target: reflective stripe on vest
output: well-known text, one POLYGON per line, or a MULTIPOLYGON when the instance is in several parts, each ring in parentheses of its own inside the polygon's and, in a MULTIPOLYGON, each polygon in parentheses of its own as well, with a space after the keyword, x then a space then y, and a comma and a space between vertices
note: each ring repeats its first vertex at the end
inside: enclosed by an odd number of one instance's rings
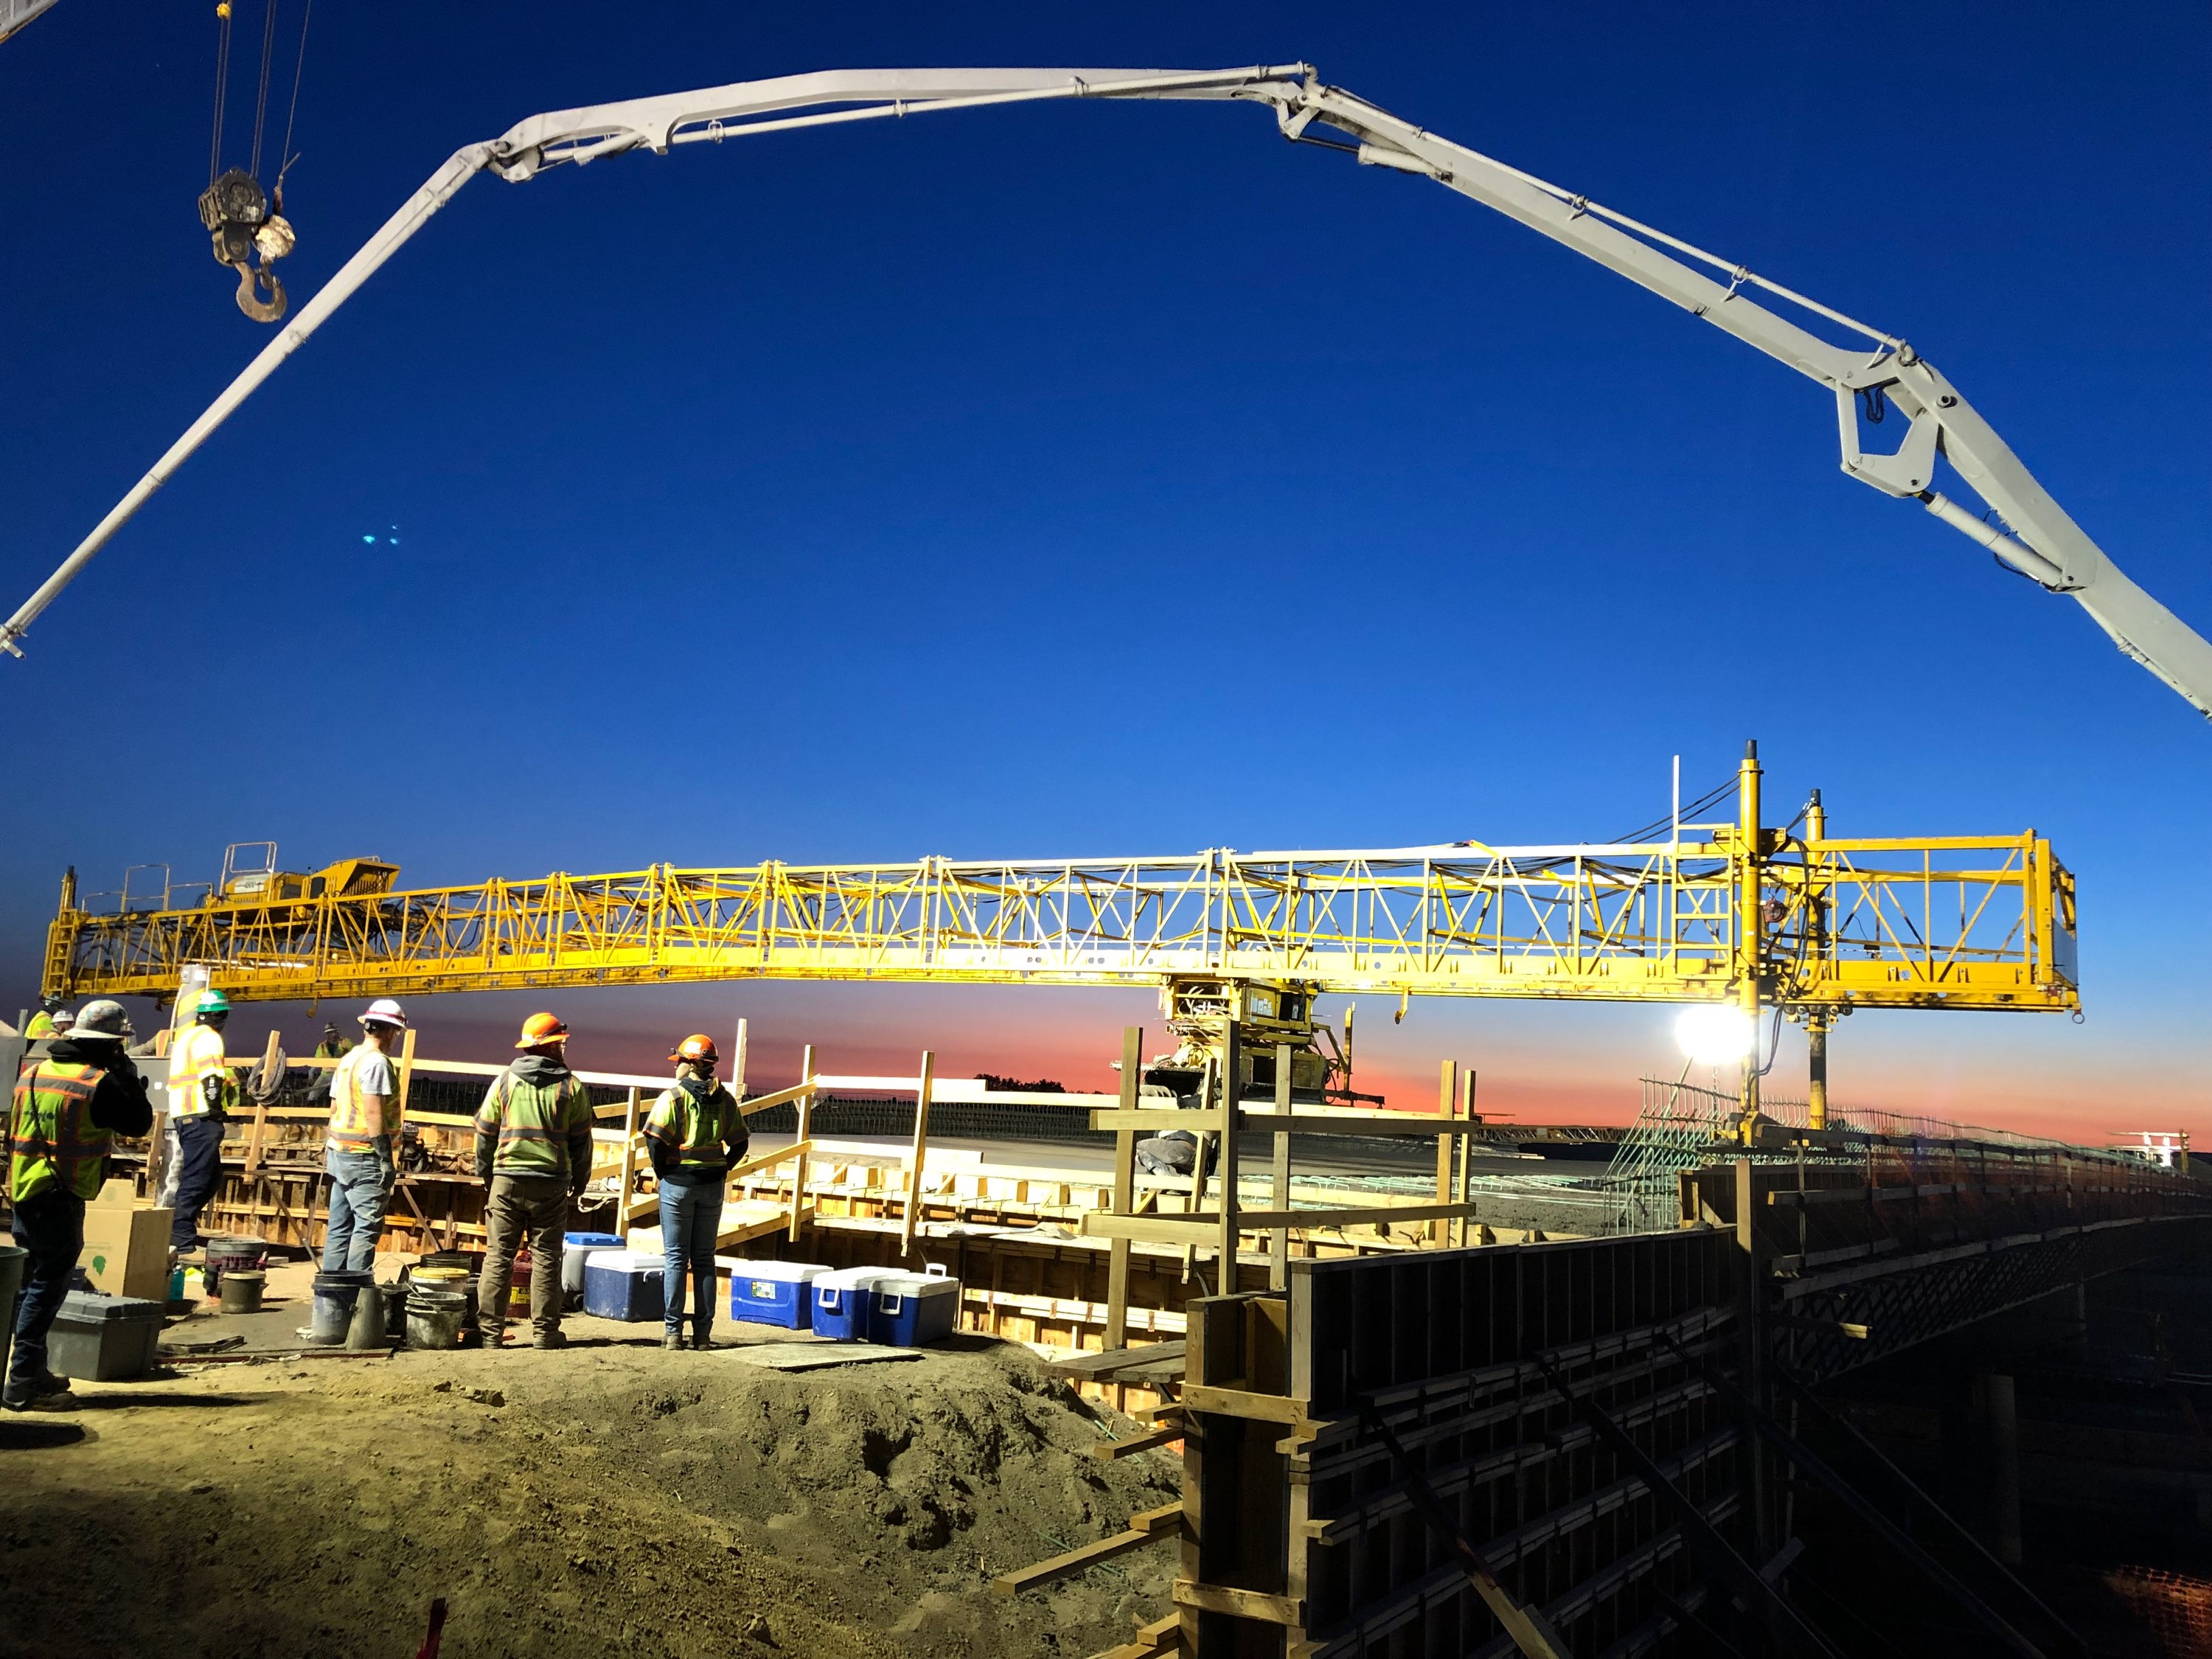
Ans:
POLYGON ((568 1178, 570 1175, 568 1152, 570 1119, 580 1116, 587 1124, 591 1108, 583 1085, 570 1075, 550 1085, 530 1083, 509 1071, 494 1081, 476 1121, 479 1133, 497 1133, 494 1173, 568 1178))
POLYGON ((202 1085, 206 1076, 216 1076, 221 1080, 220 1107, 226 1114, 240 1107, 241 1096, 236 1075, 228 1066, 222 1036, 210 1027, 196 1024, 176 1034, 171 1055, 168 1084, 172 1116, 181 1119, 205 1115, 210 1111, 202 1085))
POLYGON ((69 1191, 87 1200, 97 1195, 103 1180, 111 1132, 89 1122, 89 1106, 104 1071, 93 1066, 45 1060, 20 1077, 14 1093, 11 1121, 10 1196, 17 1203, 54 1189, 69 1191))
POLYGON ((396 1089, 397 1067, 394 1064, 395 1091, 386 1097, 383 1115, 384 1129, 374 1135, 368 1129, 364 1093, 359 1085, 359 1074, 370 1054, 390 1060, 383 1052, 363 1046, 350 1049, 332 1074, 329 1143, 348 1151, 364 1152, 373 1150, 379 1139, 398 1136, 402 1125, 402 1111, 396 1089))
POLYGON ((735 1101, 719 1082, 702 1100, 678 1085, 658 1097, 644 1129, 647 1135, 675 1152, 678 1167, 703 1169, 726 1166, 725 1141, 737 1138, 732 1130, 738 1115, 735 1101))

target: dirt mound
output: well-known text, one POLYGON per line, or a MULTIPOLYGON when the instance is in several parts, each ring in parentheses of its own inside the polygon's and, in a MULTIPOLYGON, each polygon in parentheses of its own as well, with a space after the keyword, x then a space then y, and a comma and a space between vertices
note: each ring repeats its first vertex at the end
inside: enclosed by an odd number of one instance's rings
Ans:
POLYGON ((0 1654, 404 1658, 419 1644, 432 1596, 451 1604, 443 1657, 637 1656, 1089 1655, 1166 1607, 1174 1547, 1158 1544, 1044 1592, 1005 1601, 990 1590, 992 1576, 1113 1530, 1179 1489, 1178 1466, 1160 1452, 1103 1463, 1088 1449, 1132 1425, 1095 1413, 1018 1347, 966 1338, 916 1360, 791 1374, 763 1370, 724 1352, 669 1355, 636 1340, 549 1352, 409 1354, 387 1362, 326 1360, 207 1370, 172 1382, 88 1388, 84 1444, 0 1452, 11 1496, 0 1516, 0 1574, 9 1587, 0 1654))

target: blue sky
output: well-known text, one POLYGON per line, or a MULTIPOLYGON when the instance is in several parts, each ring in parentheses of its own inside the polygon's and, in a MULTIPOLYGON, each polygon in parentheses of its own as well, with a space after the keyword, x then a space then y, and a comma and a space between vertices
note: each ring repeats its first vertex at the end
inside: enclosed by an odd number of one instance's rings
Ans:
MULTIPOLYGON (((0 809, 0 1003, 27 1000, 62 867, 100 888, 149 860, 204 878, 231 840, 276 837, 291 864, 380 852, 421 883, 696 863, 1596 838, 1663 810, 1670 756, 1700 785, 1759 736, 1777 802, 1821 786, 1839 833, 2048 832, 2081 878, 2086 1021, 1870 1016, 1838 1043, 1840 1095, 2092 1128, 2203 1121, 2210 731, 2064 603, 2006 574, 1926 516, 1843 477, 1824 392, 1610 275, 1437 187, 1284 144, 1252 108, 1090 105, 943 115, 474 183, 198 455, 0 667, 16 764, 0 809)), ((700 3, 420 15, 328 0, 316 12, 288 198, 302 246, 284 271, 303 297, 451 150, 538 110, 827 66, 909 64, 1218 65, 1303 59, 1386 108, 1704 244, 1912 341, 1954 380, 2122 568, 2206 628, 2211 22, 2199 7, 1953 6, 818 8, 786 17, 700 3)), ((199 231, 214 45, 206 10, 70 0, 0 48, 0 95, 15 124, 0 337, 0 577, 12 607, 261 344, 199 231)), ((765 1049, 940 1048, 963 1067, 1098 1074, 1144 998, 746 987, 576 1000, 571 1017, 638 1063, 673 1030, 755 1013, 765 1049)), ((1455 1054, 1527 1116, 1594 1114, 1672 1051, 1657 1013, 1496 1006, 1372 1013, 1374 1064, 1419 1079, 1455 1054)), ((458 1046, 489 1044, 512 1010, 456 1000, 437 1008, 458 1046)), ((252 80, 250 0, 234 84, 252 80)))

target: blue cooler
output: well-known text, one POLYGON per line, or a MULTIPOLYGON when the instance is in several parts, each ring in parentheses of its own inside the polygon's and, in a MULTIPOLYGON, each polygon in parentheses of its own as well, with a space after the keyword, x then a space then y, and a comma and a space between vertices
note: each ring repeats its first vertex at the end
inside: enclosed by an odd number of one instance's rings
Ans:
POLYGON ((572 1298, 580 1297, 584 1288, 584 1272, 590 1255, 604 1249, 621 1248, 624 1241, 618 1237, 609 1233, 573 1231, 565 1233, 562 1264, 562 1288, 572 1298))
POLYGON ((764 1261, 738 1261, 730 1268, 730 1314, 733 1320, 806 1330, 811 1324, 811 1283, 832 1271, 826 1265, 764 1261))
POLYGON ((870 1286, 871 1307, 866 1335, 871 1342, 889 1346, 917 1346, 939 1342, 951 1334, 956 1326, 961 1282, 946 1275, 945 1268, 933 1264, 925 1274, 892 1273, 870 1286))
POLYGON ((584 1276, 584 1312, 592 1316, 628 1322, 659 1321, 664 1316, 664 1259, 615 1249, 592 1251, 586 1260, 584 1276))
POLYGON ((817 1336, 837 1340, 866 1340, 873 1287, 882 1280, 907 1276, 896 1269, 861 1267, 823 1273, 812 1281, 812 1329, 817 1336))

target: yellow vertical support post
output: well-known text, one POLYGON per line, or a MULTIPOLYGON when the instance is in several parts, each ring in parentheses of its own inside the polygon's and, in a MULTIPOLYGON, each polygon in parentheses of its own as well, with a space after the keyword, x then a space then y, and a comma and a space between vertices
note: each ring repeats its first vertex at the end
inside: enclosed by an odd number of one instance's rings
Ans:
POLYGON ((902 1255, 910 1256, 914 1251, 917 1222, 924 1189, 923 1180, 934 1064, 933 1052, 925 1050, 921 1054, 917 1091, 917 1102, 902 1231, 902 1255))
POLYGON ((1239 1023, 1232 1018, 1226 1024, 1223 1050, 1219 1175, 1219 1241, 1218 1248, 1218 1295, 1233 1295, 1237 1288, 1238 1195, 1237 1132, 1241 1098, 1241 1033, 1239 1023))
POLYGON ((640 1091, 633 1086, 627 1091, 623 1144, 613 1231, 628 1243, 630 1218, 629 1213, 635 1182, 640 1091))
MULTIPOLYGON (((1440 1132, 1437 1137, 1435 1200, 1439 1206, 1451 1202, 1454 1180, 1453 1158, 1454 1135, 1440 1132)), ((1456 1060, 1447 1059, 1441 1062, 1437 1115, 1447 1122, 1453 1119, 1456 1109, 1458 1089, 1458 1066, 1456 1060)), ((1449 1244, 1451 1231, 1449 1218, 1439 1217, 1431 1221, 1427 1234, 1431 1243, 1449 1244)))
MULTIPOLYGON (((1287 1212, 1291 1206, 1291 1135, 1279 1129, 1273 1136, 1271 1207, 1279 1212, 1287 1212)), ((1286 1119, 1292 1115, 1291 1072, 1293 1048, 1285 1042, 1275 1047, 1274 1103, 1277 1117, 1286 1119)), ((1287 1224, 1273 1229, 1270 1243, 1270 1289, 1279 1291, 1287 1289, 1290 1230, 1287 1224)))
MULTIPOLYGON (((1463 1133, 1457 1138, 1459 1152, 1458 1176, 1455 1201, 1463 1206, 1471 1203, 1473 1136, 1463 1133)), ((1471 1066, 1464 1074, 1461 1112, 1461 1119, 1468 1125, 1474 1123, 1478 1073, 1471 1066)), ((1455 1218, 1456 1242, 1462 1249, 1468 1242, 1470 1217, 1463 1214, 1455 1218)))
POLYGON ((1751 1026, 1751 1047, 1743 1063, 1740 1094, 1740 1133, 1747 1145, 1753 1136, 1759 1104, 1758 1028, 1760 1012, 1760 976, 1763 966, 1761 775, 1755 739, 1747 741, 1740 769, 1740 813, 1736 834, 1738 885, 1736 959, 1739 1004, 1751 1026))
MULTIPOLYGON (((1826 930, 1827 902, 1820 878, 1826 858, 1818 847, 1826 838, 1825 807, 1819 789, 1812 791, 1806 808, 1807 877, 1803 926, 1816 969, 1825 966, 1830 952, 1826 930)), ((1817 1130, 1827 1127, 1827 1040, 1834 1018, 1828 1009, 1817 1007, 1808 1011, 1806 1023, 1808 1042, 1808 1127, 1817 1130)))
POLYGON ((805 1149, 811 1133, 811 1119, 815 1097, 813 1084, 816 1074, 814 1045, 805 1046, 802 1060, 802 1083, 806 1088, 797 1102, 797 1146, 800 1148, 795 1158, 792 1203, 787 1236, 789 1242, 795 1243, 798 1239, 805 1203, 809 1161, 805 1149))
MULTIPOLYGON (((1117 1237, 1110 1242, 1107 1321, 1102 1345, 1109 1352, 1126 1346, 1131 1240, 1117 1237)), ((1127 1216, 1134 1209, 1134 1152, 1137 1131, 1125 1127, 1115 1132, 1112 1213, 1127 1216)), ((1138 1109, 1141 1078, 1142 1028, 1132 1026, 1124 1028, 1119 1088, 1119 1109, 1125 1113, 1138 1109)))

